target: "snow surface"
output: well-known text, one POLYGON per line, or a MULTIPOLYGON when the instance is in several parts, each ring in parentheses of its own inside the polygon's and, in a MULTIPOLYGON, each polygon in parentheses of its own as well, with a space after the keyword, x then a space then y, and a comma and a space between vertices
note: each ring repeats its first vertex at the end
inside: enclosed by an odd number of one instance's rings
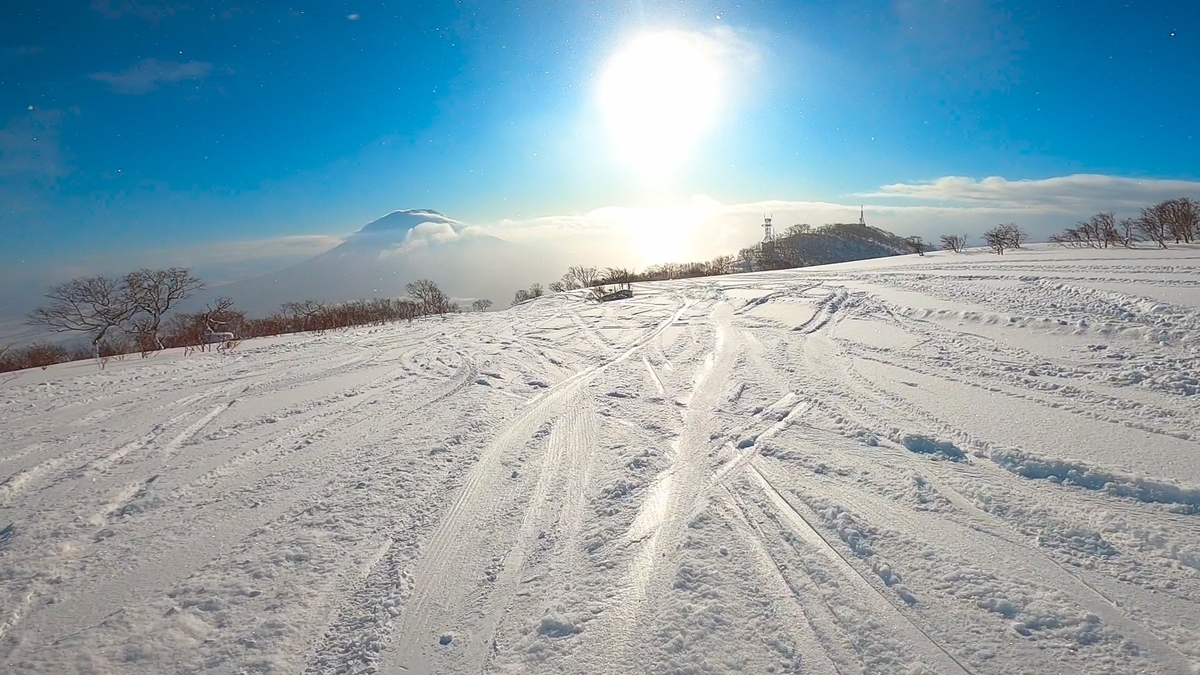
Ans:
POLYGON ((0 388, 0 670, 7 673, 1010 673, 1197 673, 1200 645, 1200 248, 1165 251, 1026 251, 1000 257, 975 252, 636 286, 635 299, 598 306, 564 294, 502 312, 244 343, 232 354, 164 354, 108 364, 77 363, 22 374, 0 388))

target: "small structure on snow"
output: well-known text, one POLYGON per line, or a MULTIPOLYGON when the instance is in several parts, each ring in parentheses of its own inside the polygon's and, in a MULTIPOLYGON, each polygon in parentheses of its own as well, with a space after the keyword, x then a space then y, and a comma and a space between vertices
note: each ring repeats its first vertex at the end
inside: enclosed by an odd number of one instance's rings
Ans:
POLYGON ((633 297, 633 291, 629 288, 622 288, 612 292, 600 295, 597 299, 601 302, 608 302, 618 300, 629 299, 633 297))

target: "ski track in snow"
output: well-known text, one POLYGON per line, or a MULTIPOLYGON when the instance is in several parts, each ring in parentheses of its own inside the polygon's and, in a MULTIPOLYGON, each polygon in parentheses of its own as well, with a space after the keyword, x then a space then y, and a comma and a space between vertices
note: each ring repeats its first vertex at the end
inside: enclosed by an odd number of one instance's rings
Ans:
POLYGON ((577 293, 552 296, 501 312, 245 342, 230 354, 165 352, 150 359, 71 364, 23 374, 0 389, 0 673, 728 673, 1198 673, 1200 657, 1200 246, 1166 251, 1074 251, 1040 248, 1000 256, 939 253, 808 269, 639 285, 632 300, 596 306, 577 293))

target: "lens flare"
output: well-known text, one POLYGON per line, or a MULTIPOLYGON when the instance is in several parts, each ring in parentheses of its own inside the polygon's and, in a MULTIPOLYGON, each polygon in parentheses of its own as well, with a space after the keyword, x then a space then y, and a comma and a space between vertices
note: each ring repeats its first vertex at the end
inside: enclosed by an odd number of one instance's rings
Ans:
POLYGON ((712 50, 707 48, 702 38, 684 33, 669 32, 643 35, 612 57, 601 78, 599 89, 599 104, 606 124, 615 144, 615 149, 622 160, 638 168, 652 172, 668 170, 682 163, 713 122, 718 107, 721 73, 712 50))

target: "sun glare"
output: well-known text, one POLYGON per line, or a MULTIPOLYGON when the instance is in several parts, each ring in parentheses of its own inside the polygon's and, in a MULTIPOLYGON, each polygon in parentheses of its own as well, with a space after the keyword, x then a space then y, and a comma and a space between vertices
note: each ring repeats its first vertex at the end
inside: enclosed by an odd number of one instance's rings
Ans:
POLYGON ((641 36, 612 58, 602 76, 599 88, 599 102, 607 126, 615 141, 616 149, 623 160, 641 169, 653 172, 666 170, 680 163, 711 124, 717 108, 720 80, 720 71, 711 53, 699 39, 688 34, 667 32, 641 36))

